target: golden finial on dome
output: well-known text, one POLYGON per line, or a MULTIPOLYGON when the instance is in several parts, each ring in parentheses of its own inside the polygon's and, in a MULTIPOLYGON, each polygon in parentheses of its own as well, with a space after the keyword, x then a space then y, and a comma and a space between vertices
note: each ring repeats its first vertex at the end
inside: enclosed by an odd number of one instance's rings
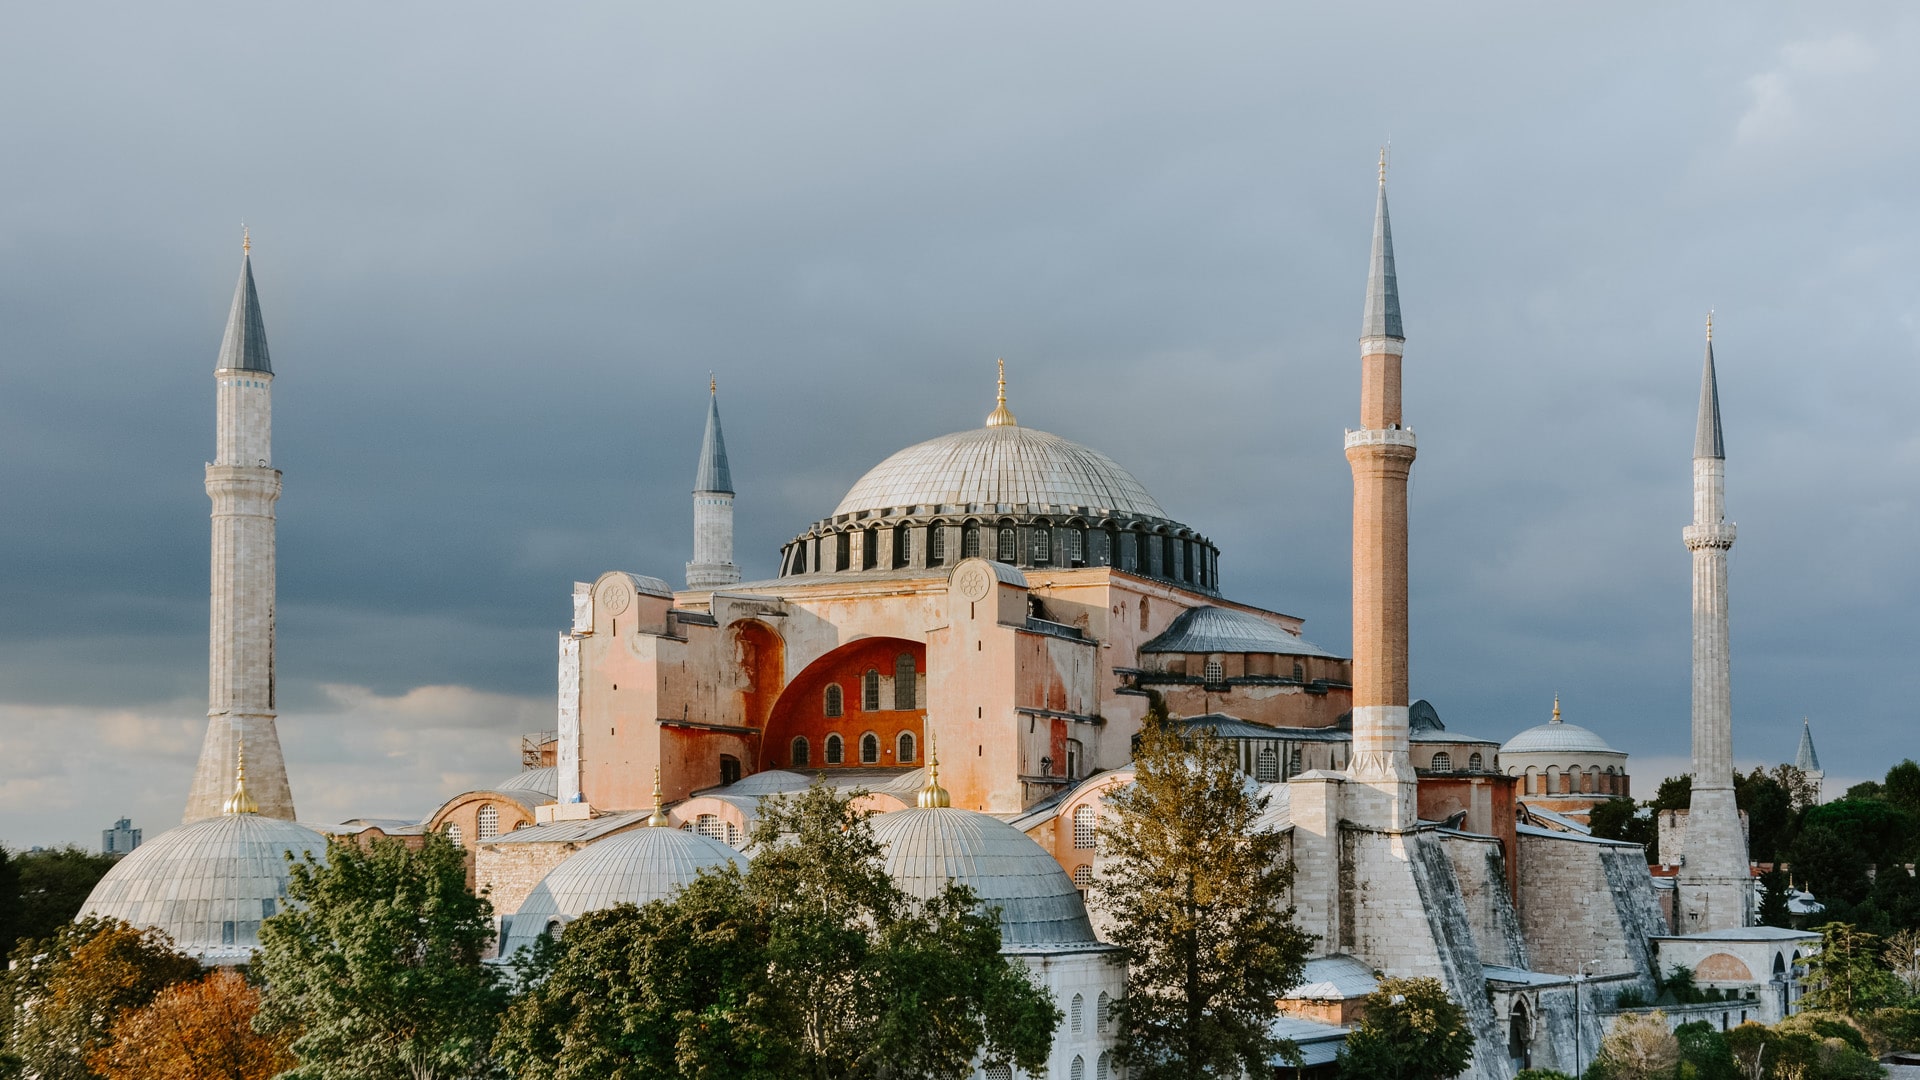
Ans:
POLYGON ((671 821, 663 806, 664 802, 660 767, 656 765, 653 795, 654 806, 646 822, 647 827, 671 827, 671 821))
POLYGON ((244 747, 244 737, 238 741, 236 756, 236 783, 233 793, 223 804, 223 814, 258 814, 258 805, 245 788, 244 747))
POLYGON ((1002 426, 1017 426, 1017 420, 1007 407, 1005 371, 1005 364, 1003 358, 998 361, 999 371, 997 404, 986 420, 986 427, 1002 426))
POLYGON ((927 731, 929 754, 928 779, 926 784, 918 795, 917 805, 922 808, 943 808, 952 806, 949 794, 938 782, 938 768, 937 747, 931 727, 927 731))
POLYGON ((1556 692, 1553 706, 1551 723, 1561 723, 1561 715, 1560 700, 1556 692))

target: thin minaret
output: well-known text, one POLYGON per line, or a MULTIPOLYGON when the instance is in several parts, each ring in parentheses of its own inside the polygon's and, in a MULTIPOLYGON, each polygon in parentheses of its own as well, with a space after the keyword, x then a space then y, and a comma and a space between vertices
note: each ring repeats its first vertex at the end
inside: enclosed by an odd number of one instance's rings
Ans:
POLYGON ((740 572, 733 560, 733 501, 735 497, 717 405, 717 380, 710 378, 710 405, 693 488, 694 534, 693 559, 686 566, 686 586, 691 590, 723 588, 740 582, 740 572))
POLYGON ((217 407, 217 458, 205 468, 205 487, 212 503, 208 729, 184 817, 188 822, 219 816, 232 790, 231 764, 241 759, 253 762, 252 796, 263 816, 293 820, 295 813, 275 724, 275 504, 281 493, 281 475, 271 461, 271 386, 273 378, 263 320, 250 263, 250 237, 243 233, 242 267, 216 365, 217 407))
POLYGON ((1725 459, 1709 313, 1693 462, 1693 521, 1682 533, 1692 556, 1692 784, 1682 868, 1679 874, 1677 932, 1686 933, 1735 928, 1749 924, 1751 886, 1747 848, 1736 805, 1733 778, 1727 563, 1737 530, 1725 519, 1724 494, 1725 459))
POLYGON ((1346 431, 1345 448, 1354 480, 1353 555, 1353 753, 1348 772, 1355 785, 1354 822, 1397 832, 1416 824, 1416 779, 1409 752, 1408 606, 1408 480, 1416 452, 1414 432, 1402 423, 1401 373, 1404 343, 1386 192, 1386 157, 1383 149, 1360 349, 1362 362, 1361 429, 1346 431))
POLYGON ((1817 805, 1821 800, 1824 775, 1812 738, 1810 728, 1810 718, 1803 718, 1803 732, 1796 754, 1794 765, 1811 785, 1811 799, 1817 805))

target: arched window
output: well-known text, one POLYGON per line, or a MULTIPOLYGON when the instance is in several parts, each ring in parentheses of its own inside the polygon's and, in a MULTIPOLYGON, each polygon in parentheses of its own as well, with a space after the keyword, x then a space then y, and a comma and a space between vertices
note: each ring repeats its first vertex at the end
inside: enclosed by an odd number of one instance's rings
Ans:
POLYGON ((880 743, 876 734, 869 732, 861 735, 860 746, 860 760, 862 764, 877 764, 880 756, 880 743))
POLYGON ((975 558, 980 556, 980 529, 976 526, 967 526, 963 533, 962 558, 975 558))
POLYGON ((849 533, 835 533, 830 538, 834 551, 835 570, 846 571, 850 566, 850 556, 851 538, 849 533))
POLYGON ((862 707, 864 711, 878 711, 880 707, 880 676, 877 670, 869 669, 863 677, 862 707))
POLYGON ((832 765, 841 765, 844 759, 843 740, 839 734, 834 733, 827 736, 825 742, 825 764, 832 765))
POLYGON ((1208 659, 1204 666, 1204 681, 1209 684, 1218 684, 1224 682, 1224 667, 1221 661, 1217 659, 1208 659))
POLYGON ((1093 867, 1089 864, 1083 864, 1075 869, 1072 876, 1075 887, 1083 891, 1091 887, 1093 880, 1093 867))
POLYGON ((1069 1080, 1086 1080, 1084 1060, 1081 1056, 1077 1055, 1071 1060, 1069 1072, 1069 1080))
POLYGON ((809 741, 804 737, 797 737, 792 740, 790 751, 790 766, 797 768, 806 768, 810 763, 810 748, 809 741))
POLYGON ((460 825, 456 822, 447 822, 444 827, 444 832, 451 841, 457 845, 463 845, 463 837, 460 825))
POLYGON ((912 655, 903 653, 897 656, 894 667, 894 708, 898 710, 910 710, 916 708, 916 678, 915 661, 912 655))
POLYGON ((1452 772, 1452 762, 1450 754, 1445 751, 1439 751, 1434 754, 1431 760, 1431 770, 1438 772, 1452 772))
POLYGON ((1260 750, 1256 756, 1255 778, 1258 782, 1267 783, 1279 782, 1279 769, 1278 754, 1275 748, 1269 746, 1260 750))
POLYGON ((1292 750, 1289 759, 1289 776, 1298 774, 1302 771, 1303 761, 1302 751, 1297 748, 1292 750))
POLYGON ((1109 1080, 1111 1051, 1104 1051, 1097 1057, 1095 1072, 1095 1080, 1109 1080))
POLYGON ((1305 668, 1302 662, 1296 661, 1293 666, 1293 678, 1297 681, 1305 682, 1305 668))
POLYGON ((702 813, 695 818, 694 829, 698 834, 722 843, 727 843, 727 824, 715 815, 708 813, 702 813))
POLYGON ((997 549, 997 561, 1010 564, 1017 562, 1017 537, 1015 529, 1009 527, 999 529, 997 549))
POLYGON ((1477 772, 1484 770, 1484 759, 1482 753, 1475 752, 1470 755, 1468 765, 1469 770, 1477 772))
POLYGON ((1530 1066, 1530 1048, 1532 1040, 1530 1019, 1522 1001, 1517 999, 1510 1010, 1509 1021, 1509 1057, 1523 1069, 1530 1066))
POLYGON ((1067 559, 1070 565, 1080 565, 1085 563, 1085 534, 1083 529, 1077 527, 1069 530, 1066 535, 1067 559))
POLYGON ((825 688, 823 710, 826 717, 841 717, 844 712, 844 696, 841 686, 837 683, 832 683, 825 688))
POLYGON ((1097 998, 1096 1009, 1096 1031, 1101 1034, 1107 1033, 1110 1018, 1111 998, 1107 992, 1102 991, 1097 998))
POLYGON ((929 563, 936 566, 944 564, 946 554, 946 527, 940 524, 936 524, 929 527, 928 534, 928 541, 929 563))
POLYGON ((897 568, 906 566, 909 560, 909 553, 910 535, 908 527, 904 525, 897 525, 892 532, 893 541, 890 566, 897 568))
POLYGON ((725 831, 724 842, 729 846, 737 849, 740 847, 741 835, 740 829, 729 820, 725 824, 724 833, 725 831))
POLYGON ((1084 998, 1082 994, 1076 993, 1071 1000, 1069 1015, 1070 1032, 1079 1034, 1083 1028, 1084 998))
POLYGON ((477 828, 477 842, 485 842, 493 840, 498 834, 498 809, 490 803, 482 806, 478 812, 476 820, 477 828))
POLYGON ((897 742, 897 760, 901 763, 910 763, 916 760, 917 747, 915 737, 912 732, 904 731, 899 734, 897 742))
POLYGON ((1083 806, 1075 808, 1072 814, 1074 847, 1078 849, 1090 849, 1096 847, 1097 837, 1097 811, 1093 806, 1083 806))
POLYGON ((1038 526, 1033 529, 1033 561, 1035 565, 1044 565, 1051 560, 1051 530, 1045 526, 1038 526))
POLYGON ((863 537, 861 562, 863 569, 874 569, 878 564, 879 544, 881 533, 878 526, 865 531, 863 537))

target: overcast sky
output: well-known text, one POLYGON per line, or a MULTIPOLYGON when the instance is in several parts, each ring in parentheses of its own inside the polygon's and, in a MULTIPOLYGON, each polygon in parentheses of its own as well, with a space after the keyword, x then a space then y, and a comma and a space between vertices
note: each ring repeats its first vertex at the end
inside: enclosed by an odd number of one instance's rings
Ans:
POLYGON ((1348 648, 1350 479, 1340 435, 1358 416, 1358 335, 1378 145, 1391 137, 1394 226, 1407 331, 1406 416, 1422 440, 1412 491, 1414 686, 1454 728, 1501 739, 1546 718, 1552 702, 1629 753, 1640 792, 1687 766, 1690 460, 1705 311, 1715 318, 1728 456, 1736 754, 1743 764, 1787 761, 1809 715, 1830 775, 1875 776, 1915 746, 1916 486, 1915 133, 1920 17, 1908 4, 1051 4, 4 6, 0 11, 0 622, 0 843, 86 842, 122 814, 154 833, 178 821, 204 727, 208 519, 201 464, 213 455, 213 366, 247 221, 276 373, 281 731, 301 817, 420 816, 450 793, 515 772, 517 732, 552 727, 555 643, 575 580, 620 567, 680 581, 691 548, 689 494, 709 370, 716 372, 737 488, 737 556, 749 580, 774 574, 778 549, 893 449, 982 422, 1002 355, 1020 421, 1102 449, 1136 474, 1169 512, 1215 539, 1229 596, 1303 617, 1315 642, 1348 648))

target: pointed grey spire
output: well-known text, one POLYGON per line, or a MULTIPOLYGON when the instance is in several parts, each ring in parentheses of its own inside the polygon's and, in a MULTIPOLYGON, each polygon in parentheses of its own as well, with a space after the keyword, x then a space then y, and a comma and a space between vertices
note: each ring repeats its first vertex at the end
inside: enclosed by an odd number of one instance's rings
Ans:
POLYGON ((1810 720, 1803 720, 1803 731, 1794 763, 1795 767, 1805 773, 1818 773, 1822 771, 1810 732, 1810 720))
POLYGON ((1725 458, 1712 341, 1712 321, 1709 313, 1707 325, 1707 336, 1694 455, 1696 459, 1721 459, 1725 458))
POLYGON ((250 238, 243 240, 243 264, 218 357, 217 369, 245 370, 272 374, 264 324, 250 264, 250 238))
POLYGON ((710 382, 710 407, 697 467, 694 492, 734 493, 717 404, 717 383, 710 382))
POLYGON ((1387 338, 1404 341, 1385 183, 1386 162, 1383 150, 1380 168, 1379 189, 1361 338, 1387 338))

